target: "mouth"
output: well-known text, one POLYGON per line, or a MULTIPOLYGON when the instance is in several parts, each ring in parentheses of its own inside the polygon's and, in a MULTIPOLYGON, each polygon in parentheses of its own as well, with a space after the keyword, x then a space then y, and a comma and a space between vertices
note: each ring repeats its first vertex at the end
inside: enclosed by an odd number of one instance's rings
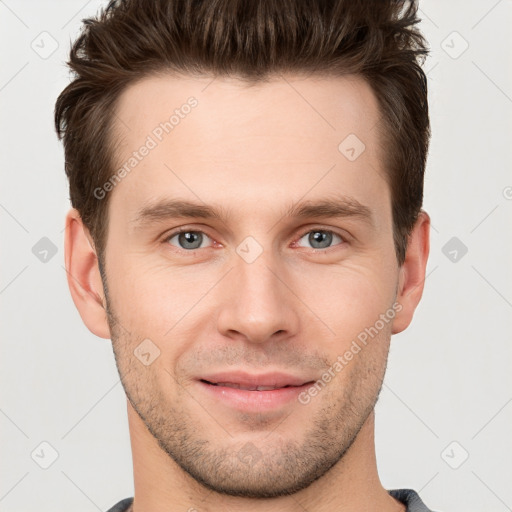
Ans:
POLYGON ((220 386, 249 391, 269 391, 277 389, 281 389, 293 387, 301 387, 306 384, 310 384, 314 381, 307 382, 303 384, 299 385, 294 385, 288 384, 283 386, 273 385, 260 385, 256 386, 252 385, 244 385, 239 383, 227 382, 211 382, 204 379, 199 379, 204 383, 215 386, 220 386))
POLYGON ((276 373, 261 375, 253 375, 239 372, 235 373, 225 373, 200 377, 197 381, 204 393, 217 404, 221 404, 240 411, 260 413, 283 408, 293 403, 298 403, 298 395, 314 383, 316 379, 304 378, 282 373, 276 373))

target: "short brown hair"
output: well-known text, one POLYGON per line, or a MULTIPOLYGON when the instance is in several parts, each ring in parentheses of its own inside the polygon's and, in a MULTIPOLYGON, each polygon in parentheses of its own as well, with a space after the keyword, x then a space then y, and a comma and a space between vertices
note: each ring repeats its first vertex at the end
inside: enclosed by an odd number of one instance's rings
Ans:
POLYGON ((401 0, 113 0, 97 17, 83 20, 82 32, 72 46, 68 65, 74 73, 74 80, 60 93, 55 106, 55 128, 65 147, 65 169, 69 179, 71 203, 79 212, 94 241, 100 262, 105 247, 108 221, 108 197, 99 200, 92 192, 107 181, 113 172, 115 141, 112 136, 116 100, 127 86, 147 76, 166 71, 183 74, 239 77, 252 83, 262 81, 285 72, 312 73, 335 76, 354 74, 366 79, 378 99, 381 117, 380 134, 387 148, 384 162, 391 191, 395 250, 399 266, 404 261, 408 238, 422 206, 424 172, 430 134, 427 95, 427 82, 421 64, 427 52, 425 40, 415 26, 418 22, 416 1, 401 0))

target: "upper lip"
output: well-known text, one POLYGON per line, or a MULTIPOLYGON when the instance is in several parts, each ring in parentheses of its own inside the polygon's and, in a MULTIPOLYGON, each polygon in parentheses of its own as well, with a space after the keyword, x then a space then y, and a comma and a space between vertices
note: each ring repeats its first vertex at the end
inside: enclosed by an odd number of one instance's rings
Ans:
POLYGON ((262 374, 251 374, 244 372, 219 372, 221 373, 209 374, 200 377, 199 379, 213 384, 224 383, 236 384, 248 388, 254 388, 262 386, 279 388, 287 386, 301 386, 314 380, 281 372, 274 372, 262 374))

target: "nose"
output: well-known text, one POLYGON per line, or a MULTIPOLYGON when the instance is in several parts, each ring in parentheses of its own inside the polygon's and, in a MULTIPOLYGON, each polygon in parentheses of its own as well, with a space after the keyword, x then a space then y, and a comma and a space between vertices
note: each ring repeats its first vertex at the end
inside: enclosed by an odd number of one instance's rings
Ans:
POLYGON ((225 284, 221 306, 217 319, 217 327, 220 333, 233 339, 244 339, 251 343, 261 344, 276 338, 283 339, 291 337, 298 332, 300 320, 300 302, 293 292, 293 276, 269 254, 264 253, 255 262, 248 263, 236 255, 234 266, 228 277, 229 282, 225 284))

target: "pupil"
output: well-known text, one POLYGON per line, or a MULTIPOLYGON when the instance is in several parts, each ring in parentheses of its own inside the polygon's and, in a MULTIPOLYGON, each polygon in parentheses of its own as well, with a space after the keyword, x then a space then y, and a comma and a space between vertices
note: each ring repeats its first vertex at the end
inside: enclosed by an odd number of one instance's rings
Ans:
POLYGON ((332 240, 332 234, 327 232, 321 231, 311 232, 309 236, 309 241, 313 248, 324 248, 329 246, 332 240), (318 243, 320 245, 314 245, 318 243))
POLYGON ((190 232, 184 232, 179 234, 179 242, 182 247, 186 249, 194 249, 200 247, 202 240, 200 233, 190 232))

